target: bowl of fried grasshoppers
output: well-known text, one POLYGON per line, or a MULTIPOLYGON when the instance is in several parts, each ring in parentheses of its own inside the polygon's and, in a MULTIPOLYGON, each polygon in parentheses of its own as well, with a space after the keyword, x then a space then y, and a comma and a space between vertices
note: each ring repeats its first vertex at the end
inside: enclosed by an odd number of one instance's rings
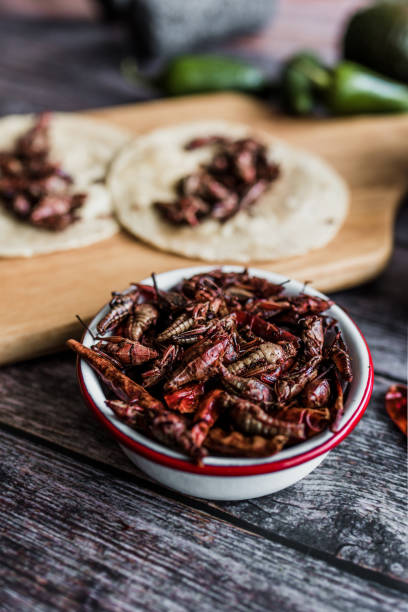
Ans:
POLYGON ((322 462, 327 453, 351 433, 366 410, 373 387, 373 365, 365 339, 352 319, 326 296, 304 284, 264 270, 231 266, 219 268, 200 266, 163 273, 133 284, 122 292, 113 292, 111 301, 100 310, 87 328, 81 343, 69 339, 68 344, 78 355, 78 378, 83 397, 96 416, 115 438, 131 461, 155 480, 180 492, 208 499, 231 500, 247 499, 269 494, 289 486, 306 476, 322 462))

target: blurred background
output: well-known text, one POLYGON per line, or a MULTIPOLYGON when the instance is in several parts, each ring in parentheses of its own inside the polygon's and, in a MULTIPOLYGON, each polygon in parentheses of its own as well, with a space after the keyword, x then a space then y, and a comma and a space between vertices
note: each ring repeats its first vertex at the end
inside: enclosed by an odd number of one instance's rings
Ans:
POLYGON ((3 94, 0 101, 0 114, 48 109, 69 110, 134 102, 168 94, 166 88, 158 87, 155 78, 173 56, 188 52, 208 52, 237 57, 259 67, 272 83, 276 82, 283 61, 303 49, 315 50, 322 61, 332 64, 339 58, 344 27, 354 12, 372 3, 367 0, 307 0, 251 0, 233 0, 222 2, 210 0, 103 0, 0 0, 0 84, 3 94))

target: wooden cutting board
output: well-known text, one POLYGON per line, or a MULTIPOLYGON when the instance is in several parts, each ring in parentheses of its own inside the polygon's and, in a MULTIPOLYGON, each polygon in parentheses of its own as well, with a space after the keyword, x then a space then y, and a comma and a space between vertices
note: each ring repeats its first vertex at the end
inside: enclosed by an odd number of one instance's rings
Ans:
MULTIPOLYGON (((349 184, 352 196, 351 211, 340 233, 328 246, 304 256, 255 265, 302 281, 311 280, 314 286, 324 291, 343 289, 370 279, 382 270, 391 253, 393 221, 398 204, 408 183, 408 115, 402 116, 326 120, 299 120, 275 115, 267 105, 243 95, 227 93, 157 101, 151 103, 105 109, 85 113, 139 133, 158 127, 182 121, 215 118, 246 122, 321 155, 339 171, 349 184)), ((76 312, 87 320, 106 302, 111 290, 119 290, 155 272, 201 263, 161 252, 139 242, 124 232, 108 240, 86 248, 27 259, 0 259, 0 318, 2 332, 0 336, 0 364, 35 356, 61 348, 68 337, 78 337, 82 331, 75 319, 76 312)))

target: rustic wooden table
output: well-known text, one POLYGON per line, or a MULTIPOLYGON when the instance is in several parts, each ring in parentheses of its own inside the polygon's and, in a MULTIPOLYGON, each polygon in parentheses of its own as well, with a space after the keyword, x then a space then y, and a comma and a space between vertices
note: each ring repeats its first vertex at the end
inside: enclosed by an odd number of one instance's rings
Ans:
MULTIPOLYGON (((332 452, 321 466, 297 485, 271 496, 245 502, 211 503, 178 495, 146 479, 130 463, 84 407, 76 384, 74 356, 63 353, 3 368, 0 374, 0 509, 0 609, 5 611, 42 610, 200 610, 303 610, 318 611, 407 610, 407 522, 404 438, 384 412, 384 394, 389 384, 406 378, 406 353, 408 233, 408 210, 405 206, 397 219, 395 253, 383 274, 372 283, 331 296, 357 320, 372 350, 376 373, 375 390, 366 415, 351 436, 332 452)), ((126 103, 152 96, 150 91, 136 91, 122 80, 116 67, 122 50, 117 32, 84 19, 64 21, 3 16, 0 22, 0 114, 53 108, 66 110, 126 103)), ((301 39, 305 21, 325 16, 322 2, 310 1, 311 14, 303 11, 296 30, 301 39)), ((279 22, 295 32, 292 22, 302 7, 299 0, 288 1, 279 22)), ((260 52, 260 37, 239 42, 240 52, 260 52)), ((351 9, 358 3, 345 0, 336 4, 351 9)), ((322 41, 323 51, 329 56, 334 49, 322 41)))

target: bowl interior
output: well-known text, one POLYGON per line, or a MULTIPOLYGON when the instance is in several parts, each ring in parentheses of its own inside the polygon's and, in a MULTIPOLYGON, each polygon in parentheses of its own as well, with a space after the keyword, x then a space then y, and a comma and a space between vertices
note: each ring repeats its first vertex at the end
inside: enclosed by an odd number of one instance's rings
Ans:
MULTIPOLYGON (((327 312, 337 320, 350 354, 353 372, 353 381, 349 387, 345 403, 344 415, 340 423, 340 429, 344 427, 350 419, 365 397, 369 383, 371 363, 370 355, 364 339, 358 328, 349 316, 339 307, 334 305, 327 312)), ((82 358, 79 364, 85 386, 94 403, 103 415, 123 434, 155 451, 177 459, 188 460, 186 456, 163 445, 137 432, 119 420, 109 407, 104 404, 106 398, 99 380, 95 372, 82 358)), ((328 430, 316 436, 294 446, 283 450, 275 455, 258 459, 221 457, 208 456, 205 460, 205 465, 224 466, 250 466, 282 460, 302 454, 330 440, 335 435, 328 430)), ((166 290, 171 288, 183 278, 214 269, 215 266, 199 266, 169 271, 156 276, 159 288, 166 290)), ((325 295, 297 281, 290 280, 285 285, 285 291, 291 295, 295 295, 303 291, 308 294, 326 298, 325 295)), ((255 268, 249 268, 250 273, 277 283, 287 281, 287 277, 255 268)), ((97 336, 96 328, 97 322, 110 310, 107 303, 97 314, 89 325, 90 330, 97 336)), ((90 333, 86 332, 82 343, 89 348, 94 342, 90 333)), ((221 267, 225 271, 242 271, 242 266, 227 265, 221 267)), ((143 284, 152 284, 152 279, 143 279, 143 284)))

